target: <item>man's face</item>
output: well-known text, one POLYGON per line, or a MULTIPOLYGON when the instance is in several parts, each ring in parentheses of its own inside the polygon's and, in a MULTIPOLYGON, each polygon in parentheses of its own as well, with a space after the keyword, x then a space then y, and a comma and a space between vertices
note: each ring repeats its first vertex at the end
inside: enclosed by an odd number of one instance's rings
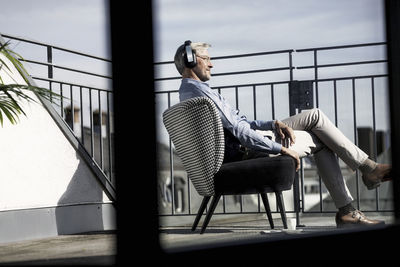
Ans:
POLYGON ((211 62, 210 57, 207 50, 203 50, 205 51, 200 51, 196 53, 197 60, 197 64, 195 68, 193 68, 194 73, 197 75, 200 80, 204 82, 209 80, 211 77, 211 73, 210 71, 213 66, 211 62))

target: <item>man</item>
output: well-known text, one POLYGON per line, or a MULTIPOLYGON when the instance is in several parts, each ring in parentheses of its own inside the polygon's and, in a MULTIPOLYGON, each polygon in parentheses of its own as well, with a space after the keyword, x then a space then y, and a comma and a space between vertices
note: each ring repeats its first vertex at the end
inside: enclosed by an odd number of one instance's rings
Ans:
POLYGON ((325 184, 338 210, 335 219, 338 227, 344 227, 354 225, 369 225, 384 224, 384 221, 372 220, 367 218, 363 213, 352 206, 353 199, 347 187, 337 160, 335 153, 353 170, 359 169, 362 174, 362 180, 369 190, 379 186, 383 181, 390 180, 391 166, 387 164, 379 164, 369 159, 367 155, 342 134, 320 109, 315 109, 304 111, 296 115, 283 120, 267 121, 258 120, 250 121, 244 116, 239 116, 239 111, 233 109, 227 101, 219 94, 210 88, 206 82, 211 78, 211 68, 213 68, 208 51, 210 44, 186 42, 177 49, 174 60, 177 70, 183 76, 179 92, 180 101, 199 96, 209 97, 216 105, 220 113, 225 135, 225 162, 283 154, 293 157, 296 161, 296 172, 300 166, 300 158, 313 154, 319 173, 325 184))

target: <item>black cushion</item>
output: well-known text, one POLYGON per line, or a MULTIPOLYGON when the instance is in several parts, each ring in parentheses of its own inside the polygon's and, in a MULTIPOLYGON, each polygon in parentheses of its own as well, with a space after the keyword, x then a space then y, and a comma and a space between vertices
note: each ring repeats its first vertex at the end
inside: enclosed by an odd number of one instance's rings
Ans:
POLYGON ((294 180, 295 174, 295 160, 288 156, 279 156, 275 157, 266 157, 246 160, 227 163, 223 164, 218 172, 214 176, 215 191, 224 195, 235 194, 252 194, 259 193, 276 192, 290 190, 294 180))

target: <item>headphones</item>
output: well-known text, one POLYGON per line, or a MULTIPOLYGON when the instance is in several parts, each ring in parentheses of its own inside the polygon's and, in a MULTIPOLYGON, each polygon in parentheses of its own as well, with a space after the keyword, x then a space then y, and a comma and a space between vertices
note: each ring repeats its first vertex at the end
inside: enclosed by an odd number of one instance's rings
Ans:
POLYGON ((186 40, 184 44, 184 63, 187 68, 194 68, 197 64, 197 60, 196 56, 193 52, 191 45, 192 42, 190 40, 186 40))

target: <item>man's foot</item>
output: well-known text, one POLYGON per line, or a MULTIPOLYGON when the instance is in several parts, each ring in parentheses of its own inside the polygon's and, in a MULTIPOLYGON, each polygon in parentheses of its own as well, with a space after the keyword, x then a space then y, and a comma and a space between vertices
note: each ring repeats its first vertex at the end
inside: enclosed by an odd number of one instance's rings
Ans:
POLYGON ((371 190, 380 186, 381 182, 392 180, 392 172, 391 174, 392 169, 391 165, 387 164, 378 164, 376 168, 371 172, 367 174, 362 174, 362 179, 368 190, 371 190))
POLYGON ((357 210, 355 210, 345 215, 341 215, 338 211, 335 218, 336 224, 338 228, 352 227, 357 226, 365 226, 384 225, 385 223, 386 222, 379 220, 371 220, 366 217, 361 211, 357 210))

